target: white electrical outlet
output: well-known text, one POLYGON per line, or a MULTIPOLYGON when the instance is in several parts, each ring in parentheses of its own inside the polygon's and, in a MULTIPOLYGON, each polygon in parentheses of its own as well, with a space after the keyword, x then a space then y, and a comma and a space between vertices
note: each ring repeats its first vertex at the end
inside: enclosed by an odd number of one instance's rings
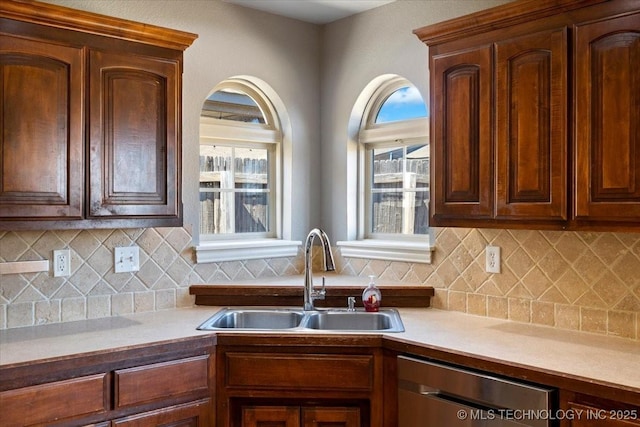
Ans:
POLYGON ((139 246, 130 246, 128 247, 116 247, 114 250, 114 268, 116 273, 127 272, 139 271, 139 246))
POLYGON ((70 275, 70 250, 53 250, 53 273, 54 277, 64 277, 70 275))
POLYGON ((500 257, 500 247, 496 246, 486 246, 486 264, 485 268, 487 273, 500 273, 500 266, 501 262, 500 257))

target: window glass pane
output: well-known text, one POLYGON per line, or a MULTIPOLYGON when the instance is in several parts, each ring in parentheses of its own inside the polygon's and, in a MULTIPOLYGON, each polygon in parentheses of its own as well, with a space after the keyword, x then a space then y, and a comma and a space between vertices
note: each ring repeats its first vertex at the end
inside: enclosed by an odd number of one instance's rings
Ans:
POLYGON ((414 145, 406 148, 406 174, 405 179, 409 181, 405 187, 408 185, 411 188, 429 188, 429 144, 422 144, 420 145, 414 145))
POLYGON ((235 211, 236 233, 263 232, 268 231, 268 207, 267 203, 268 195, 263 192, 261 193, 251 192, 236 193, 235 204, 235 211))
POLYGON ((235 184, 242 184, 246 188, 262 188, 266 186, 269 168, 268 167, 268 153, 267 149, 253 148, 235 148, 235 171, 236 175, 235 180, 235 184))
POLYGON ((428 195, 427 191, 385 191, 383 192, 377 192, 372 194, 372 233, 404 234, 408 235, 428 233, 428 195))
POLYGON ((241 92, 228 89, 216 91, 205 100, 202 110, 201 115, 207 117, 249 123, 258 123, 262 124, 266 123, 264 115, 256 102, 249 96, 241 92))
POLYGON ((408 234, 428 234, 428 228, 429 173, 428 150, 428 145, 424 144, 419 145, 378 148, 371 150, 371 160, 373 164, 370 187, 371 191, 371 233, 408 234))
POLYGON ((399 89, 392 93, 383 103, 377 113, 375 123, 384 123, 419 118, 427 117, 427 107, 418 90, 412 86, 408 86, 399 89))
POLYGON ((200 192, 201 214, 201 234, 211 234, 269 232, 269 155, 268 149, 200 145, 200 192))
POLYGON ((373 172, 373 177, 372 189, 381 189, 403 188, 404 147, 395 147, 393 148, 379 148, 372 150, 373 172))

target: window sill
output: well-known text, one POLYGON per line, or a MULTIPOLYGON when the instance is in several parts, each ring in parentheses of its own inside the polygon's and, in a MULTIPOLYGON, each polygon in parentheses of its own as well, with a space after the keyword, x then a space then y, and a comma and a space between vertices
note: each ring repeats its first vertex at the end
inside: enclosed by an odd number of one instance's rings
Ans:
POLYGON ((195 247, 197 263, 205 263, 257 259, 288 257, 294 257, 298 255, 298 250, 302 243, 299 241, 288 241, 273 239, 260 239, 258 240, 240 240, 209 242, 204 242, 200 245, 195 247))
POLYGON ((431 263, 431 256, 434 249, 426 242, 412 242, 388 240, 366 239, 368 240, 348 241, 340 241, 336 243, 340 248, 342 257, 346 257, 376 259, 417 263, 431 263))

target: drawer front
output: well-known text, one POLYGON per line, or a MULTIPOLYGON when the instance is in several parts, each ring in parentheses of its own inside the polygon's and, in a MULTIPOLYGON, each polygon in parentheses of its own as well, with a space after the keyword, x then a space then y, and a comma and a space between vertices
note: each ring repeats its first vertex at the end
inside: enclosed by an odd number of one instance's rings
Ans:
POLYGON ((371 390, 373 386, 374 360, 373 355, 321 355, 236 353, 230 352, 226 354, 226 385, 231 387, 296 389, 371 390))
POLYGON ((23 426, 47 424, 57 421, 106 412, 109 407, 108 394, 108 373, 99 374, 1 392, 0 394, 1 422, 2 426, 23 426))
POLYGON ((208 371, 209 355, 195 357, 160 363, 125 369, 115 371, 115 409, 140 405, 182 396, 203 397, 207 396, 209 392, 208 371))

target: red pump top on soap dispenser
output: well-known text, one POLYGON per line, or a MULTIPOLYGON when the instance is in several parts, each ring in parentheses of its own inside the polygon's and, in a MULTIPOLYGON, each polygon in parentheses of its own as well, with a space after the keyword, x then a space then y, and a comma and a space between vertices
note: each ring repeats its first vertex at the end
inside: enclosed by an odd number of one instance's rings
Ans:
POLYGON ((375 282, 375 275, 369 275, 370 281, 368 285, 363 292, 362 297, 364 307, 367 312, 375 312, 379 311, 379 309, 382 297, 379 288, 376 287, 375 282))

